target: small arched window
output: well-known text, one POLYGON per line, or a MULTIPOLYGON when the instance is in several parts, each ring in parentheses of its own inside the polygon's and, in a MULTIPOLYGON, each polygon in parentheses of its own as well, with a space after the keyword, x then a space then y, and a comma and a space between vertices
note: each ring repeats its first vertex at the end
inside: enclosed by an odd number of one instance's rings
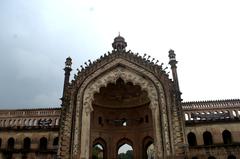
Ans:
POLYGON ((213 144, 212 135, 210 132, 207 131, 203 133, 204 145, 212 145, 213 144))
POLYGON ((9 138, 8 141, 7 148, 11 150, 15 149, 14 148, 15 141, 14 138, 9 138))
POLYGON ((188 133, 187 137, 189 146, 196 146, 197 144, 196 137, 194 133, 190 132, 191 133, 188 133))
POLYGON ((30 149, 31 145, 31 139, 27 137, 25 139, 24 137, 23 145, 23 149, 28 150, 30 149))
POLYGON ((59 138, 57 137, 55 137, 53 141, 53 146, 58 146, 59 138))
POLYGON ((39 149, 42 150, 47 150, 47 145, 48 143, 47 138, 43 137, 40 139, 39 149))
POLYGON ((224 144, 231 144, 232 142, 232 136, 230 131, 226 130, 225 129, 222 133, 223 140, 224 144))

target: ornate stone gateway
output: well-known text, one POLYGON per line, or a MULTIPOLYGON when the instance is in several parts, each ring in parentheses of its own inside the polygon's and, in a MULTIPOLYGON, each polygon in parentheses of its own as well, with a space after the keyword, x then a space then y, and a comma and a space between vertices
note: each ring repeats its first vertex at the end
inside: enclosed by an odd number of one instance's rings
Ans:
POLYGON ((149 60, 150 56, 146 58, 125 50, 127 44, 123 37, 119 36, 114 39, 113 47, 113 51, 93 62, 90 61, 89 64, 75 75, 71 83, 69 83, 69 78, 71 70, 71 60, 69 57, 66 62, 65 73, 64 91, 62 101, 62 106, 60 136, 60 144, 58 152, 59 158, 68 159, 89 159, 93 158, 118 159, 118 149, 125 144, 130 145, 133 149, 130 153, 134 159, 147 159, 149 155, 157 159, 168 158, 184 158, 186 151, 182 111, 180 105, 181 100, 177 77, 175 54, 172 50, 169 51, 170 63, 172 70, 174 81, 170 80, 161 65, 157 65, 153 60, 149 60), (154 149, 150 150, 148 149, 150 145, 154 145, 154 149))

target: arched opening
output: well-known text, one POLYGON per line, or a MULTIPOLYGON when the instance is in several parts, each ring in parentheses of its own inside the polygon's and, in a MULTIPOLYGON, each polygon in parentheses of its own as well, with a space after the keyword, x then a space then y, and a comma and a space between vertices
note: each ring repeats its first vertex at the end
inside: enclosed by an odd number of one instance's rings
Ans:
POLYGON ((233 155, 229 155, 227 159, 236 159, 236 156, 233 155))
POLYGON ((43 151, 47 150, 47 145, 48 143, 47 138, 43 137, 40 139, 39 148, 40 149, 38 150, 43 151))
POLYGON ((210 132, 207 131, 203 133, 204 146, 205 145, 212 145, 213 144, 212 135, 210 132))
POLYGON ((154 144, 153 140, 154 141, 152 137, 148 136, 149 137, 145 137, 142 144, 143 146, 143 154, 142 152, 143 159, 155 159, 155 148, 154 144))
MULTIPOLYGON (((160 82, 155 83, 154 81, 159 81, 152 74, 143 75, 148 72, 143 70, 139 71, 134 69, 136 68, 128 69, 128 67, 119 64, 112 67, 103 68, 103 70, 99 70, 97 74, 93 74, 82 83, 83 87, 78 90, 77 99, 82 99, 82 101, 76 103, 77 108, 76 110, 78 114, 75 118, 75 127, 82 123, 81 130, 76 129, 74 133, 82 135, 74 137, 73 143, 81 145, 79 151, 77 148, 73 148, 76 155, 79 154, 79 158, 90 158, 92 148, 91 143, 96 137, 104 137, 106 133, 111 133, 107 143, 111 144, 115 146, 115 142, 116 138, 128 136, 134 137, 132 135, 127 135, 123 136, 114 132, 126 132, 128 133, 133 132, 138 136, 147 134, 146 132, 140 131, 140 128, 135 128, 141 125, 149 134, 154 136, 154 143, 155 147, 159 147, 156 151, 157 158, 163 155, 162 151, 170 151, 170 145, 168 144, 162 145, 161 139, 157 136, 165 136, 169 139, 168 134, 162 134, 163 130, 167 132, 169 127, 167 125, 160 129, 161 122, 169 119, 165 118, 162 121, 158 119, 160 108, 164 114, 169 110, 161 108, 166 108, 165 97, 160 100, 158 92, 162 92, 161 96, 165 96, 164 91, 160 82), (149 123, 146 124, 140 120, 147 114, 149 117, 149 123), (101 126, 98 123, 99 114, 102 118, 105 125, 101 126), (122 125, 124 118, 127 122, 127 126, 122 125), (117 89, 107 89, 113 87, 117 89), (81 105, 83 109, 80 111, 81 105), (140 112, 139 108, 143 108, 140 112), (134 113, 130 113, 131 110, 134 113), (101 130, 101 133, 97 132, 101 130), (91 136, 89 137, 90 132, 91 136)), ((109 153, 113 155, 109 158, 117 158, 117 153, 109 153)), ((137 143, 137 137, 134 138, 133 144, 137 143)), ((138 147, 133 151, 138 155, 137 151, 138 147)), ((167 143, 172 141, 166 140, 167 143)))
POLYGON ((9 138, 7 144, 8 142, 7 147, 8 150, 13 150, 14 148, 15 141, 14 138, 9 138))
POLYGON ((232 142, 232 135, 230 131, 226 130, 225 130, 222 132, 222 136, 224 144, 231 144, 232 142))
POLYGON ((96 139, 93 143, 92 154, 92 159, 103 159, 107 158, 107 147, 106 142, 101 138, 96 139))
POLYGON ((118 154, 117 159, 133 159, 133 150, 132 146, 126 143, 122 145, 118 148, 118 154))
POLYGON ((24 137, 23 145, 23 149, 26 150, 30 150, 31 146, 31 139, 27 137, 25 139, 24 137))
POLYGON ((0 149, 2 145, 2 139, 0 137, 0 149))
POLYGON ((59 137, 55 137, 53 141, 53 145, 55 149, 58 145, 59 139, 59 137))
POLYGON ((196 146, 197 144, 196 137, 194 133, 190 132, 191 133, 188 133, 187 137, 189 146, 196 146))

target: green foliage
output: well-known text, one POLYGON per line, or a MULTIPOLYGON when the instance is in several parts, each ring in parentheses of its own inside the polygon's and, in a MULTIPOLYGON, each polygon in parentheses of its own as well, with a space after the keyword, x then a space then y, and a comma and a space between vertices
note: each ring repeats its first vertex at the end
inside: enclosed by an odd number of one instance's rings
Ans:
POLYGON ((122 153, 118 154, 118 159, 133 159, 133 151, 132 150, 128 150, 126 153, 122 153))

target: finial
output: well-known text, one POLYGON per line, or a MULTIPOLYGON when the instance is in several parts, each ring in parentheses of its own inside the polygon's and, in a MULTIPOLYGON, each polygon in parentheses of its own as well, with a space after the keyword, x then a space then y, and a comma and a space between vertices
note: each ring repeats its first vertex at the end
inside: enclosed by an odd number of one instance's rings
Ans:
POLYGON ((67 59, 66 57, 65 67, 67 68, 71 68, 72 62, 72 60, 69 56, 67 59))
POLYGON ((174 50, 170 49, 169 52, 169 56, 170 60, 175 60, 176 53, 175 55, 174 50))

